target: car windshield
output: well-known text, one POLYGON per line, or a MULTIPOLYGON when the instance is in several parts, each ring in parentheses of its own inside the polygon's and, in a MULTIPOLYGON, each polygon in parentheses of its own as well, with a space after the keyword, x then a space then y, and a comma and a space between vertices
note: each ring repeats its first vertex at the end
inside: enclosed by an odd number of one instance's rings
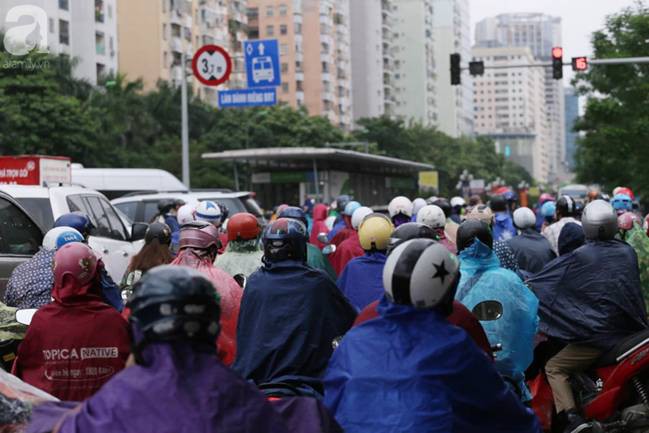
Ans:
POLYGON ((43 230, 47 231, 53 226, 54 222, 51 204, 49 198, 16 198, 16 200, 36 222, 43 230))

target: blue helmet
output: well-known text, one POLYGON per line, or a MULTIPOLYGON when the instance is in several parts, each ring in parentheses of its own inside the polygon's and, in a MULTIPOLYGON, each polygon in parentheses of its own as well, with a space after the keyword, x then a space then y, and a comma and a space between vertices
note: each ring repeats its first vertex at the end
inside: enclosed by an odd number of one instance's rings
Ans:
POLYGON ((616 211, 631 211, 633 208, 633 202, 630 196, 623 194, 616 194, 611 201, 611 204, 616 211))
POLYGON ((351 201, 346 204, 343 213, 348 216, 353 216, 354 211, 361 207, 360 203, 356 201, 351 201))
POLYGON ((556 202, 552 201, 547 201, 542 205, 541 210, 541 215, 546 218, 552 217, 555 215, 556 209, 556 202))
POLYGON ((83 243, 85 239, 80 232, 74 229, 70 228, 70 229, 59 234, 56 240, 56 249, 58 250, 63 246, 69 243, 75 242, 79 242, 83 243))
POLYGON ((73 228, 79 232, 86 240, 91 233, 91 230, 95 228, 89 217, 85 213, 78 211, 74 212, 68 213, 60 216, 54 223, 54 227, 60 227, 64 226, 73 228))
POLYGON ((300 221, 307 227, 308 223, 305 211, 298 207, 289 206, 286 207, 279 213, 278 218, 286 218, 300 221))
POLYGON ((264 232, 262 240, 264 248, 264 261, 274 262, 288 260, 294 260, 306 262, 307 256, 307 235, 305 225, 299 221, 287 218, 279 218, 268 226, 264 232))

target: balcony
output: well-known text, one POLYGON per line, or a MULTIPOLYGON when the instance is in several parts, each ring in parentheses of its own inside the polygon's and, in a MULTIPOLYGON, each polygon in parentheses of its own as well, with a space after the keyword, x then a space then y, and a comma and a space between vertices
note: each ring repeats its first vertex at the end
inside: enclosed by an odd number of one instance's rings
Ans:
POLYGON ((321 53, 320 58, 321 62, 330 64, 333 63, 333 58, 331 54, 325 53, 321 53))
POLYGON ((304 81, 304 73, 302 72, 296 72, 295 75, 295 80, 298 81, 304 81))
POLYGON ((331 76, 329 72, 322 72, 322 81, 325 82, 331 82, 331 76))
POLYGON ((184 48, 183 40, 179 37, 173 37, 170 42, 170 45, 171 51, 176 52, 182 52, 184 48))
POLYGON ((325 24, 323 25, 332 26, 333 24, 333 18, 327 15, 322 15, 321 13, 320 18, 320 24, 325 24))
POLYGON ((294 13, 293 16, 293 23, 296 24, 302 24, 303 22, 303 17, 301 13, 294 13))
POLYGON ((334 100, 334 94, 330 91, 323 91, 321 95, 323 101, 329 101, 333 102, 334 100))

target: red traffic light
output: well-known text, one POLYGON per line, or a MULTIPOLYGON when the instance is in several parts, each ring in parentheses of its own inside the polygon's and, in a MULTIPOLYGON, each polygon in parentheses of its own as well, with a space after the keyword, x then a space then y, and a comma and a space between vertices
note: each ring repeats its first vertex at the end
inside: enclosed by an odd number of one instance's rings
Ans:
POLYGON ((552 50, 552 57, 555 59, 561 59, 563 56, 563 48, 561 47, 553 47, 552 50))
POLYGON ((576 57, 572 58, 572 67, 573 71, 577 71, 582 72, 588 70, 589 65, 588 64, 588 58, 584 56, 582 57, 576 57))

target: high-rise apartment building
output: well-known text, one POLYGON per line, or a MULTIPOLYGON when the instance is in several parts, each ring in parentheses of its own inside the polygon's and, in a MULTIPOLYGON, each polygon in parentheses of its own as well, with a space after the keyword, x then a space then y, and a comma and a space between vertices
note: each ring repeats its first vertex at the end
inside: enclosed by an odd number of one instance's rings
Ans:
POLYGON ((349 129, 352 121, 351 68, 350 45, 349 0, 248 0, 249 30, 248 35, 250 39, 278 39, 280 46, 280 58, 283 82, 278 92, 278 99, 295 107, 305 106, 310 115, 320 115, 326 117, 335 125, 349 129))
POLYGON ((6 32, 15 25, 23 25, 33 22, 34 17, 25 17, 23 21, 10 23, 5 22, 5 18, 10 10, 17 6, 36 6, 46 13, 47 29, 37 29, 43 32, 50 52, 57 54, 62 53, 78 60, 78 62, 73 72, 76 77, 86 79, 95 85, 103 76, 117 73, 118 61, 117 13, 116 0, 86 0, 82 1, 66 0, 1 0, 0 5, 0 31, 6 32))
MULTIPOLYGON (((553 46, 562 46, 561 18, 538 13, 518 13, 516 14, 504 14, 484 19, 476 25, 475 38, 477 47, 529 47, 538 62, 550 63, 551 59, 551 51, 553 46)), ((551 182, 563 177, 565 156, 565 109, 563 81, 553 80, 551 68, 544 69, 545 75, 545 102, 548 121, 552 135, 552 145, 550 149, 551 173, 551 182)))
POLYGON ((575 167, 575 155, 577 148, 577 143, 578 133, 574 131, 575 124, 579 117, 579 97, 576 93, 574 87, 567 87, 564 89, 565 107, 565 132, 566 136, 565 141, 566 146, 565 151, 565 162, 567 167, 570 172, 574 171, 575 167))
POLYGON ((394 111, 396 115, 410 120, 414 120, 429 126, 438 125, 438 113, 436 89, 436 77, 434 51, 433 22, 433 0, 396 0, 394 4, 394 31, 397 36, 398 49, 388 55, 389 60, 393 60, 395 65, 393 77, 396 94, 396 105, 394 111))
POLYGON ((396 103, 395 74, 398 35, 395 30, 395 24, 396 18, 394 0, 351 0, 350 8, 351 32, 351 58, 353 102, 353 113, 355 119, 395 114, 396 103))
POLYGON ((436 87, 438 114, 438 126, 441 131, 453 137, 473 134, 473 81, 466 77, 459 86, 450 86, 450 54, 459 53, 464 64, 471 58, 471 29, 468 0, 433 0, 433 32, 435 65, 437 78, 436 87))
MULTIPOLYGON (((234 68, 231 80, 220 88, 236 87, 245 81, 245 73, 241 53, 241 42, 247 33, 246 0, 163 0, 159 1, 143 0, 118 0, 119 31, 120 49, 119 53, 120 71, 130 79, 142 78, 146 91, 154 88, 159 80, 169 81, 176 85, 180 83, 183 71, 189 71, 182 66, 183 53, 188 66, 194 52, 204 45, 213 44, 222 46, 233 55, 234 68)), ((217 97, 217 89, 199 85, 194 85, 194 92, 208 102, 216 105, 217 97)), ((188 76, 188 81, 193 82, 192 76, 188 76)))
POLYGON ((474 78, 474 101, 475 107, 474 122, 476 134, 492 138, 495 142, 499 153, 523 166, 537 180, 547 183, 551 174, 551 149, 552 139, 548 126, 545 99, 545 78, 543 70, 535 67, 523 68, 507 68, 507 66, 532 65, 537 61, 528 47, 502 47, 500 48, 474 48, 472 53, 475 60, 482 60, 487 64, 500 67, 497 69, 488 69, 483 76, 474 78))

